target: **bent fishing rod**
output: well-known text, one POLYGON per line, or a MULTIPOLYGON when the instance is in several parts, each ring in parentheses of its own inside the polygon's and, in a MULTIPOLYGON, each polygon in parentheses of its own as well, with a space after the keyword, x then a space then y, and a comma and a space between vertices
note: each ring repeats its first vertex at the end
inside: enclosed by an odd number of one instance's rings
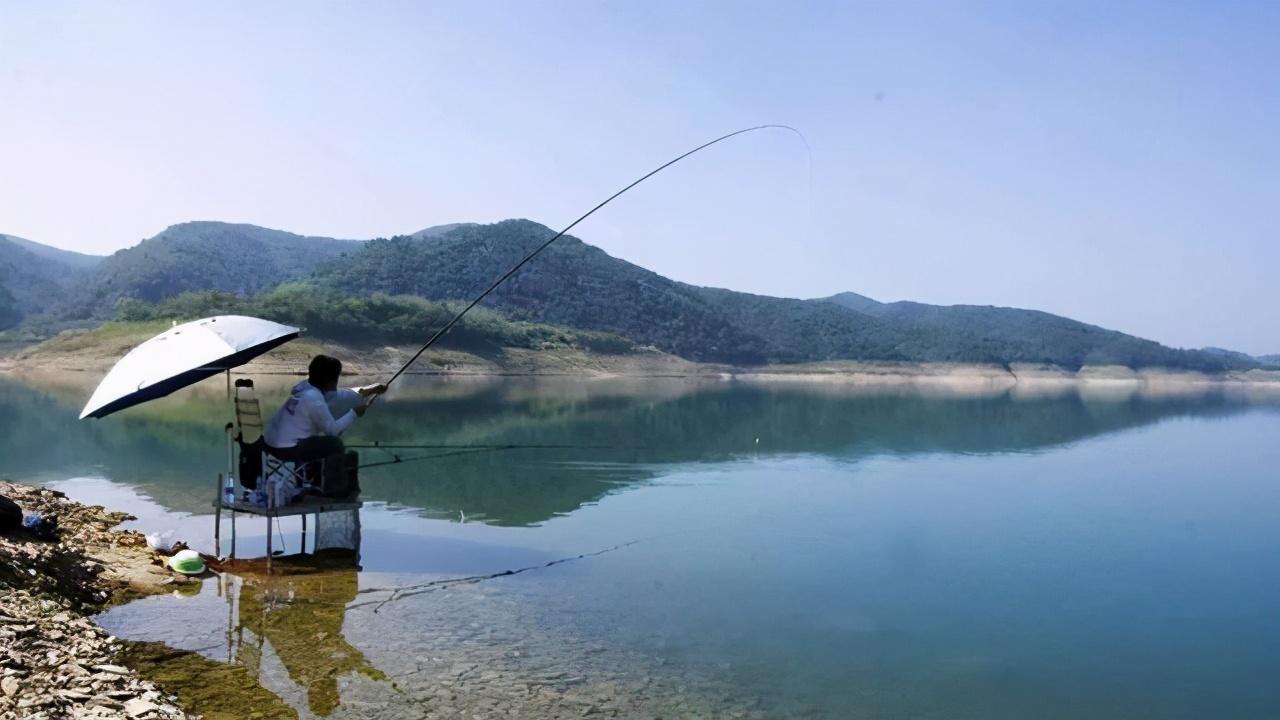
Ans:
MULTIPOLYGON (((577 225, 617 198, 656 174, 688 157, 716 144, 742 134, 769 129, 779 129, 794 133, 808 146, 803 134, 794 127, 780 124, 765 124, 738 130, 716 138, 694 148, 655 168, 616 192, 592 208, 523 257, 520 261, 493 283, 450 320, 436 331, 427 341, 384 385, 389 386, 404 373, 434 344, 460 322, 465 315, 531 260, 577 225)), ((379 396, 371 396, 369 405, 379 396)))

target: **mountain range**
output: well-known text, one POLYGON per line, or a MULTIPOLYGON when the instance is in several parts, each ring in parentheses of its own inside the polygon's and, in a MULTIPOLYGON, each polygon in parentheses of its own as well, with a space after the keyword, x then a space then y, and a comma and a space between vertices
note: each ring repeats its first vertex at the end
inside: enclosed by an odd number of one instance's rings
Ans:
MULTIPOLYGON (((746 365, 843 359, 930 362, 1043 363, 1074 369, 1087 365, 1182 368, 1212 371, 1258 367, 1270 361, 1218 349, 1184 350, 1040 311, 975 305, 940 306, 911 302, 884 303, 850 292, 814 299, 780 298, 684 284, 612 256, 572 236, 565 236, 493 293, 484 303, 511 319, 614 334, 692 360, 746 365)), ((18 326, 56 328, 69 323, 87 324, 111 319, 122 298, 153 304, 186 293, 216 291, 249 298, 287 283, 302 283, 317 291, 351 297, 410 296, 432 300, 469 300, 553 231, 530 220, 509 220, 491 224, 462 223, 432 227, 402 236, 364 241, 305 236, 243 224, 192 222, 175 225, 133 247, 104 258, 69 252, 0 234, 0 329, 18 326)))
POLYGON ((79 285, 92 275, 95 268, 104 258, 57 249, 14 236, 0 234, 0 329, 14 326, 27 317, 51 312, 60 307, 76 292, 79 285))

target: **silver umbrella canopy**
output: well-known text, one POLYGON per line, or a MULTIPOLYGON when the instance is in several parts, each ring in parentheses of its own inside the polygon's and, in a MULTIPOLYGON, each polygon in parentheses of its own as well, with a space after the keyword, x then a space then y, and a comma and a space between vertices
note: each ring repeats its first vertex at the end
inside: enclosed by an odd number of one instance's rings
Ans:
POLYGON ((101 382, 82 411, 80 418, 101 418, 123 409, 165 396, 199 381, 248 362, 254 358, 299 336, 299 328, 247 316, 226 315, 202 319, 176 326, 135 347, 116 364, 101 382))

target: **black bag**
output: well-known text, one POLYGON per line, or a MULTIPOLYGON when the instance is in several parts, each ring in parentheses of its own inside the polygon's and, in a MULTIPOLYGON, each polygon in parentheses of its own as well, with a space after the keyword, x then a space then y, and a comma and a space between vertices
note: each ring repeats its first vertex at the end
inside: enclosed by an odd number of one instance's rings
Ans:
POLYGON ((358 478, 358 453, 354 451, 349 451, 342 455, 324 460, 324 468, 321 480, 320 491, 325 497, 336 498, 348 498, 359 494, 360 490, 358 478))
POLYGON ((247 489, 252 490, 256 489, 263 470, 262 463, 262 454, 265 449, 265 442, 260 436, 255 442, 249 443, 239 442, 240 455, 238 465, 240 484, 247 489))
POLYGON ((8 532, 21 526, 23 522, 23 514, 21 508, 12 500, 4 496, 0 496, 0 532, 8 532))

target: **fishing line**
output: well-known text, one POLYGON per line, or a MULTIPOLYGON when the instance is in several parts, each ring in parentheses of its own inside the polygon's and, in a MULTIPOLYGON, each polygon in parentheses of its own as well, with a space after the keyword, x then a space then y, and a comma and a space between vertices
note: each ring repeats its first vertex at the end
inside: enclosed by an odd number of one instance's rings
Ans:
MULTIPOLYGON (((716 138, 694 148, 657 167, 621 189, 589 210, 525 256, 514 266, 494 282, 448 322, 436 331, 427 341, 385 384, 389 386, 414 364, 422 354, 457 324, 468 312, 536 256, 578 224, 615 199, 654 175, 684 159, 711 146, 736 136, 755 131, 769 129, 778 129, 790 132, 798 136, 808 149, 808 144, 802 133, 794 127, 780 124, 765 124, 735 131, 716 138)), ((378 396, 371 396, 369 403, 371 405, 378 396)), ((810 174, 812 174, 812 166, 810 162, 810 174)))
POLYGON ((537 450, 554 449, 577 450, 619 450, 642 451, 656 450, 658 448, 630 446, 554 444, 514 444, 468 445, 428 444, 417 445, 409 444, 385 444, 375 443, 344 445, 348 449, 371 449, 382 450, 390 454, 393 459, 385 461, 380 461, 358 465, 359 469, 384 466, 422 460, 489 452, 532 449, 537 450), (399 449, 445 449, 458 451, 403 457, 391 451, 399 449))
POLYGON ((634 540, 593 552, 557 559, 541 564, 488 574, 444 579, 412 585, 386 588, 368 588, 359 590, 357 594, 390 593, 389 597, 379 600, 372 600, 347 606, 348 610, 374 605, 374 613, 379 612, 383 606, 393 601, 420 594, 442 590, 454 585, 465 584, 473 584, 488 580, 512 576, 535 570, 539 570, 574 561, 599 556, 638 544, 642 540, 634 540))
POLYGON ((375 442, 371 444, 345 444, 347 449, 380 449, 384 450, 405 449, 598 449, 621 450, 647 450, 655 448, 636 446, 565 444, 520 444, 504 443, 482 444, 403 444, 375 442))
POLYGON ((498 450, 498 451, 508 449, 499 447, 497 448, 477 448, 466 450, 460 450, 455 452, 437 453, 420 456, 414 456, 403 458, 393 454, 394 459, 390 460, 357 465, 357 469, 371 468, 423 460, 449 457, 461 455, 467 455, 498 450))

